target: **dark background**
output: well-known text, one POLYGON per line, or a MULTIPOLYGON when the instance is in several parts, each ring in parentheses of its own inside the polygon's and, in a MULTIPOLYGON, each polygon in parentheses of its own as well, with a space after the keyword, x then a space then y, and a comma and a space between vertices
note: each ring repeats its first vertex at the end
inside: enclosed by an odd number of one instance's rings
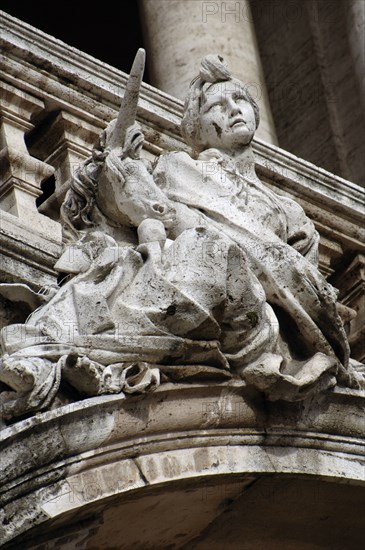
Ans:
MULTIPOLYGON (((98 3, 75 0, 46 1, 40 0, 0 0, 0 10, 5 12, 61 40, 67 44, 85 52, 125 72, 129 73, 135 55, 139 47, 144 47, 142 32, 139 20, 138 0, 121 0, 117 3, 113 1, 106 1, 98 3)), ((148 82, 148 73, 145 73, 144 81, 148 82)))

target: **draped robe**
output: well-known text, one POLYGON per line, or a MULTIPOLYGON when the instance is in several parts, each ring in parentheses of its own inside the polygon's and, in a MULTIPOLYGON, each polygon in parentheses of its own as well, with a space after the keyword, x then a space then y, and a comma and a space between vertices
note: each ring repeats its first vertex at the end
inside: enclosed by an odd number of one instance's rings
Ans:
MULTIPOLYGON (((172 208, 182 229, 164 243, 145 243, 142 248, 125 242, 122 246, 112 239, 104 243, 86 271, 78 274, 61 288, 53 299, 34 313, 26 324, 7 327, 2 334, 3 351, 15 357, 43 357, 52 362, 74 350, 105 366, 118 362, 141 361, 163 365, 208 365, 222 369, 236 368, 251 383, 266 391, 273 398, 297 399, 303 388, 312 389, 318 381, 324 388, 335 383, 334 375, 339 364, 347 367, 349 354, 346 336, 336 309, 336 292, 321 275, 316 267, 318 234, 300 206, 290 199, 278 196, 267 188, 256 178, 245 177, 216 151, 204 151, 204 157, 197 160, 182 152, 160 156, 153 173, 154 179, 140 180, 144 196, 166 201, 167 208, 172 208)), ((120 210, 123 210, 123 195, 133 202, 133 195, 119 172, 118 165, 114 162, 106 165, 106 178, 120 184, 120 210)), ((100 241, 100 234, 90 232, 90 240, 100 241)), ((128 217, 128 207, 121 215, 128 217)))

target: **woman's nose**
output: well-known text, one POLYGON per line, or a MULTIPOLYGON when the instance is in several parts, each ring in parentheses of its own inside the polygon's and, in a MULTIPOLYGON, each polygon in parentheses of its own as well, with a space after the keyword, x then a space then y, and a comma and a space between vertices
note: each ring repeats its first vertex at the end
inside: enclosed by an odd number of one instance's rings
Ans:
POLYGON ((241 114, 241 110, 239 105, 238 105, 234 99, 230 98, 228 98, 228 102, 229 112, 231 117, 238 115, 236 114, 241 114))

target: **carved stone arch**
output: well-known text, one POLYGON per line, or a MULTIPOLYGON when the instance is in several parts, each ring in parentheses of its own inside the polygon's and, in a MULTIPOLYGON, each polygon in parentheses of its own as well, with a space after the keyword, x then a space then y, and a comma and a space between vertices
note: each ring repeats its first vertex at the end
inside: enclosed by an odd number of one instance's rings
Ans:
MULTIPOLYGON (((257 522, 260 509, 271 509, 270 517, 262 518, 266 531, 244 522, 228 536, 243 539, 249 535, 250 543, 267 544, 268 532, 273 538, 268 548, 288 544, 286 528, 290 534, 294 528, 303 545, 306 541, 305 516, 317 516, 316 522, 330 510, 348 507, 346 513, 341 512, 325 536, 319 530, 312 534, 313 549, 321 541, 335 545, 340 530, 360 522, 360 486, 364 484, 362 446, 356 428, 356 413, 361 402, 356 392, 337 391, 308 408, 302 404, 262 404, 261 396, 241 384, 168 385, 144 397, 103 396, 64 406, 18 423, 2 431, 4 476, 3 540, 8 542, 4 548, 13 548, 20 544, 25 549, 44 548, 57 548, 67 548, 68 543, 78 541, 82 548, 185 548, 204 548, 204 544, 216 549, 226 530, 225 516, 237 523, 237 513, 246 514, 257 522), (352 414, 340 419, 339 407, 345 396, 352 404, 352 414), (302 527, 298 530, 292 511, 293 507, 300 508, 302 527), (285 529, 278 539, 276 531, 283 520, 285 529), (23 457, 21 462, 13 462, 14 453, 23 457)), ((355 549, 360 527, 350 537, 355 549)))

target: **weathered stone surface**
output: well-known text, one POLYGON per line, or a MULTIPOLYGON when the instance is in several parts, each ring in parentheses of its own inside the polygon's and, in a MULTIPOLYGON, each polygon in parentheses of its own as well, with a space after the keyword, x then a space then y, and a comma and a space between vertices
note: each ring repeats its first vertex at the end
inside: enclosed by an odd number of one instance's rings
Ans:
MULTIPOLYGON (((363 473, 364 399, 357 391, 337 390, 310 403, 264 404, 261 396, 237 381, 226 384, 169 384, 144 397, 101 396, 65 406, 17 423, 1 431, 2 475, 2 543, 13 540, 15 547, 41 548, 42 540, 64 549, 76 535, 72 530, 76 520, 84 539, 82 548, 162 548, 171 544, 178 549, 196 537, 209 541, 223 535, 219 517, 226 509, 228 514, 246 504, 263 506, 262 499, 269 499, 276 513, 264 515, 269 532, 278 521, 276 515, 282 507, 289 512, 288 505, 300 508, 303 519, 308 516, 310 504, 315 506, 315 514, 327 513, 329 525, 347 525, 351 518, 354 531, 348 541, 358 540, 361 517, 361 487, 364 483, 363 473), (350 508, 340 517, 335 514, 344 498, 350 508), (275 499, 285 488, 288 499, 275 499)), ((266 536, 254 521, 241 527, 253 540, 266 536)), ((329 531, 323 540, 322 530, 315 528, 311 541, 332 540, 329 531)), ((284 522, 284 513, 281 521, 291 529, 296 525, 291 513, 284 522)), ((284 531, 274 544, 289 544, 284 531)), ((232 543, 241 531, 237 525, 230 537, 232 543)), ((299 528, 298 539, 304 543, 307 535, 299 528)))

